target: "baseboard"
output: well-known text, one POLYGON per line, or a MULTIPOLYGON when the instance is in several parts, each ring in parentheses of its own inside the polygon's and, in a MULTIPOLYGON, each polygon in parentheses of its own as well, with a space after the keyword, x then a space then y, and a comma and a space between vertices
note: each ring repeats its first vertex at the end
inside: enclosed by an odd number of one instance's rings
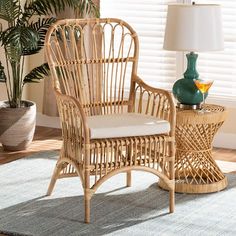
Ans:
MULTIPOLYGON (((214 139, 213 146, 215 147, 232 149, 236 149, 236 134, 230 133, 224 133, 221 132, 217 133, 214 139)), ((40 113, 37 113, 37 118, 36 122, 37 126, 42 126, 56 128, 60 128, 60 126, 59 117, 52 117, 44 115, 40 113)))
POLYGON ((236 149, 236 134, 234 133, 224 133, 220 132, 218 133, 217 133, 214 139, 213 143, 213 147, 225 148, 230 149, 236 149))
POLYGON ((36 120, 36 124, 37 126, 41 126, 55 128, 60 128, 60 124, 59 117, 53 117, 45 115, 44 115, 41 113, 37 113, 36 120))

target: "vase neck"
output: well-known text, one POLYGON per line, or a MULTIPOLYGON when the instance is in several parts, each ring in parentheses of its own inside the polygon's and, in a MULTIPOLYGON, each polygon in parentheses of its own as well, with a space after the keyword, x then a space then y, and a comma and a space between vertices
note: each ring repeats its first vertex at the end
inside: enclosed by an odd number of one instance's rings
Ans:
POLYGON ((198 55, 198 54, 193 53, 195 52, 191 52, 186 55, 187 59, 187 68, 184 74, 184 78, 191 79, 198 79, 199 75, 196 69, 196 63, 198 55))

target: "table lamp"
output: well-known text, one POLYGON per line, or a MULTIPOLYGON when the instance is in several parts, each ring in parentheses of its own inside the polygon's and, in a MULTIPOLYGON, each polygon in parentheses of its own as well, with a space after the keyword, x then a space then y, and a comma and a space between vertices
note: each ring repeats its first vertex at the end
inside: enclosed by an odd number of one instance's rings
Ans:
POLYGON ((199 75, 196 69, 196 63, 198 55, 195 52, 223 50, 223 37, 221 21, 221 6, 213 4, 194 4, 172 4, 168 5, 167 19, 165 33, 163 49, 174 51, 185 51, 190 52, 186 55, 187 59, 187 68, 184 74, 184 78, 177 80, 173 86, 173 94, 178 101, 178 105, 182 107, 198 108, 203 99, 200 91, 196 87, 193 80, 199 78, 199 75))

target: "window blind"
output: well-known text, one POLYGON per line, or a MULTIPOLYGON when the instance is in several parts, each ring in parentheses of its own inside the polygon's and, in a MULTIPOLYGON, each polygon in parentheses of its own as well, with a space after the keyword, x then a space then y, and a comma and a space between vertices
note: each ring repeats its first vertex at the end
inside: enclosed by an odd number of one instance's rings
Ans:
POLYGON ((222 15, 224 38, 224 51, 218 52, 214 52, 204 53, 206 52, 199 53, 198 62, 197 66, 200 77, 212 79, 214 80, 213 86, 210 90, 210 94, 223 97, 230 97, 236 99, 236 1, 232 0, 217 0, 211 1, 201 0, 196 3, 209 3, 220 4, 222 7, 222 15))
MULTIPOLYGON (((176 53, 163 50, 163 43, 167 8, 167 4, 175 1, 159 0, 118 0, 114 1, 110 0, 101 0, 101 17, 114 17, 123 19, 133 26, 139 37, 140 45, 140 55, 138 71, 143 80, 151 85, 171 90, 175 80, 180 78, 186 68, 186 58, 179 53, 176 60, 176 53)), ((227 98, 236 99, 236 1, 232 0, 197 0, 196 3, 220 4, 222 7, 222 14, 224 37, 224 51, 218 52, 204 52, 198 53, 197 69, 201 78, 206 78, 213 79, 214 83, 210 90, 210 95, 227 98)), ((190 0, 186 0, 182 2, 191 2, 190 0)), ((181 2, 180 0, 176 2, 181 2)))
POLYGON ((141 78, 146 82, 151 85, 167 89, 172 89, 173 81, 176 80, 176 52, 169 52, 162 49, 163 45, 166 18, 167 8, 167 0, 135 0, 137 1, 129 0, 118 0, 114 1, 108 0, 100 0, 101 17, 119 18, 124 20, 131 25, 138 34, 140 47, 138 73, 141 78))

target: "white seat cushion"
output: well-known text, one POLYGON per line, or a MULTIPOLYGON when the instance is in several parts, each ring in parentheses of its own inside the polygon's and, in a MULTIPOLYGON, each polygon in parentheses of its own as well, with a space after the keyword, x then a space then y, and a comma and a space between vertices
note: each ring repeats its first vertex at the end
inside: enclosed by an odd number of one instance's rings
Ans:
POLYGON ((88 125, 90 129, 91 140, 92 139, 110 138, 121 137, 140 136, 149 135, 153 135, 157 134, 166 133, 170 131, 170 125, 168 121, 160 119, 150 116, 141 114, 133 113, 126 113, 124 114, 116 114, 102 115, 92 116, 88 117, 88 125))

